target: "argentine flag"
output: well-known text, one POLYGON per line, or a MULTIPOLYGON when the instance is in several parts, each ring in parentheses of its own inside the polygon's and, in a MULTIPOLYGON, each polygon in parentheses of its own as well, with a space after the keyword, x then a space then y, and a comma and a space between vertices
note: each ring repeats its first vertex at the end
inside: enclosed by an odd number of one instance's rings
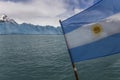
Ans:
POLYGON ((101 0, 89 8, 61 22, 61 23, 68 46, 72 60, 72 62, 77 62, 85 60, 92 59, 96 58, 110 55, 120 53, 120 0, 101 0))

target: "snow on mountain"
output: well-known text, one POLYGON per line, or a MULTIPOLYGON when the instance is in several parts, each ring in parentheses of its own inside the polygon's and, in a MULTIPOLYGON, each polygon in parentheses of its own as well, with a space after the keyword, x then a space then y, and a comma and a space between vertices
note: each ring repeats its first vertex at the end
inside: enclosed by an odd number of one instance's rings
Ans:
POLYGON ((0 34, 62 34, 62 31, 60 27, 56 27, 58 28, 51 26, 46 26, 34 25, 25 23, 19 24, 14 20, 7 17, 7 15, 2 15, 0 19, 0 34))

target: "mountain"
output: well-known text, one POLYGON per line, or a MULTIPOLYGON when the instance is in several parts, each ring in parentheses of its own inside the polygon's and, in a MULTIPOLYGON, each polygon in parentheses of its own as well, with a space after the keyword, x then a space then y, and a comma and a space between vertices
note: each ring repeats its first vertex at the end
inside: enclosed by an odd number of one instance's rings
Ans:
POLYGON ((58 34, 56 35, 62 34, 62 31, 60 27, 48 26, 43 26, 30 24, 26 23, 18 24, 15 20, 11 19, 8 18, 7 15, 3 15, 0 19, 0 34, 58 34))

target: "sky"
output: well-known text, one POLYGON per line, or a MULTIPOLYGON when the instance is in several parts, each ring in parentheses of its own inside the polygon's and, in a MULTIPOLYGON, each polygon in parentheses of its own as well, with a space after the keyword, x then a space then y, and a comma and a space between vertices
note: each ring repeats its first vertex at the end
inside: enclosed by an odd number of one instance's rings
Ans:
POLYGON ((28 23, 36 25, 44 25, 42 26, 46 25, 57 26, 55 27, 59 26, 59 22, 60 18, 62 20, 68 19, 67 18, 76 14, 92 5, 97 1, 99 0, 0 0, 0 17, 3 14, 5 14, 16 21, 16 22, 20 24, 26 22, 24 23, 28 23))

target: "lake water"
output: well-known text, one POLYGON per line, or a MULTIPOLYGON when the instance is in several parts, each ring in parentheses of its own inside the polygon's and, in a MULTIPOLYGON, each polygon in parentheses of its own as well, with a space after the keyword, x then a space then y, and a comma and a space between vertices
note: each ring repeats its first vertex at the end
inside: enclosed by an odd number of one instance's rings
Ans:
MULTIPOLYGON (((0 80, 75 80, 74 75, 71 64, 68 52, 65 44, 64 39, 62 35, 0 35, 0 80)), ((77 69, 78 67, 78 72, 80 80, 120 80, 120 54, 119 54, 111 56, 97 59, 96 59, 85 61, 81 61, 83 62, 76 63, 77 69)))

